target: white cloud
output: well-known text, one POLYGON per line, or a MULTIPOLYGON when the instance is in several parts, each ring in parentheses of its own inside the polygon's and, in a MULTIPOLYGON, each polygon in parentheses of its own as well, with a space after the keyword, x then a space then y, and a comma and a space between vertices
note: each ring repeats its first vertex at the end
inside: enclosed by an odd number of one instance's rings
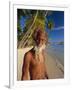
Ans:
POLYGON ((60 27, 53 28, 52 30, 59 30, 64 29, 64 26, 60 26, 60 27))

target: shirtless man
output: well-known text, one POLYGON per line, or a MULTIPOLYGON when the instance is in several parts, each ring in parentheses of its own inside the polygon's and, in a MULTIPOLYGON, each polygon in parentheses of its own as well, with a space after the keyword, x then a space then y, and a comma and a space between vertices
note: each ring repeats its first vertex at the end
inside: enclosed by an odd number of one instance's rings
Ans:
POLYGON ((33 36, 34 40, 35 40, 36 46, 26 53, 24 57, 22 69, 22 75, 21 80, 30 80, 28 79, 32 80, 47 79, 48 79, 48 75, 46 70, 45 61, 45 52, 44 51, 47 40, 47 36, 45 32, 41 30, 37 30, 37 32, 36 30, 33 36))

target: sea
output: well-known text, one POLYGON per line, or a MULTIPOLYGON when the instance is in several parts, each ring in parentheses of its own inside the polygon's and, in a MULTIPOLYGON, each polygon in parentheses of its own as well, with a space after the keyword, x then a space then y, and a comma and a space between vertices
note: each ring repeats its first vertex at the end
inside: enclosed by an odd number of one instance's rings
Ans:
POLYGON ((47 45, 46 50, 47 53, 54 57, 58 60, 59 60, 59 61, 64 67, 64 45, 54 44, 49 44, 51 45, 47 45))

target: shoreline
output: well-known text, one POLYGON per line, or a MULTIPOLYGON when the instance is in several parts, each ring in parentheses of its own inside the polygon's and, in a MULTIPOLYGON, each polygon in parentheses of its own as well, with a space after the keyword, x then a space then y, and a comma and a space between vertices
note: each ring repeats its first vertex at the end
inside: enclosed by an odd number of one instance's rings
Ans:
POLYGON ((61 46, 57 45, 53 45, 55 46, 50 46, 46 47, 46 52, 48 53, 53 57, 57 58, 60 63, 64 66, 64 48, 61 44, 61 46))
POLYGON ((64 69, 63 65, 59 62, 59 60, 54 57, 50 56, 52 55, 47 54, 46 57, 46 64, 47 70, 49 77, 49 79, 64 78, 64 69))
POLYGON ((63 65, 60 61, 64 59, 59 60, 61 59, 56 56, 58 55, 53 55, 52 53, 48 52, 48 55, 51 56, 56 63, 56 65, 61 68, 62 68, 62 71, 64 71, 64 63, 63 65))

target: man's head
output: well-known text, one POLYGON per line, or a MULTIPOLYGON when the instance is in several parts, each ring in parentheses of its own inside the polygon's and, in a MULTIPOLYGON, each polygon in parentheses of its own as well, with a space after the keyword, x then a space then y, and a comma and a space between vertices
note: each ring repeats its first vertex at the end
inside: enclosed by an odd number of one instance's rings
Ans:
POLYGON ((46 45, 47 41, 47 33, 44 31, 40 29, 38 29, 34 32, 33 37, 37 46, 41 47, 42 45, 46 45))

